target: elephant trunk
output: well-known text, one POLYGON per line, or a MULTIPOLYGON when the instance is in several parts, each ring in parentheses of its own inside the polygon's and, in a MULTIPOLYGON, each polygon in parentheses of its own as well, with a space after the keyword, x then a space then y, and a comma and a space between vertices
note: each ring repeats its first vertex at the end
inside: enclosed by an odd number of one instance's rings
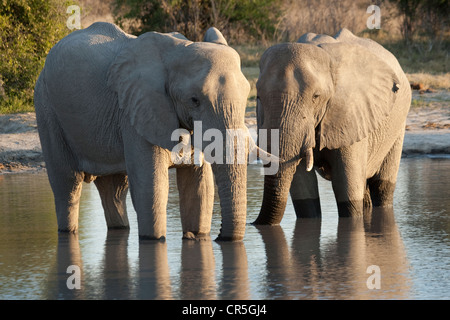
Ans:
POLYGON ((220 233, 217 240, 224 240, 231 241, 242 240, 245 233, 247 202, 246 188, 247 176, 247 164, 212 164, 212 167, 216 182, 220 199, 222 222, 220 233))
MULTIPOLYGON (((264 190, 262 206, 259 215, 253 224, 262 224, 275 225, 280 223, 283 217, 289 195, 290 186, 297 167, 300 161, 306 161, 306 171, 312 170, 314 161, 313 154, 313 150, 315 143, 314 127, 312 121, 303 120, 299 123, 295 123, 286 121, 280 121, 280 124, 276 123, 271 124, 272 128, 279 128, 279 143, 276 147, 268 139, 268 146, 269 152, 274 153, 274 148, 278 148, 279 160, 280 158, 278 171, 274 174, 265 176, 264 181, 264 190)), ((279 119, 284 118, 281 115, 279 119)))
POLYGON ((274 175, 266 175, 264 178, 264 186, 263 201, 259 215, 253 224, 260 225, 276 225, 280 223, 283 217, 286 205, 289 195, 289 191, 292 179, 297 165, 299 161, 294 161, 280 164, 279 169, 274 175))

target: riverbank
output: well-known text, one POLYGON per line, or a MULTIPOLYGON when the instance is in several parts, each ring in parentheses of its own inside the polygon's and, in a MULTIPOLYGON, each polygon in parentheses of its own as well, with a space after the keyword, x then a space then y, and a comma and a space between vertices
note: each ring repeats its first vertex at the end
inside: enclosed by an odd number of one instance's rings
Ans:
MULTIPOLYGON (((407 119, 405 137, 403 149, 403 157, 443 154, 450 155, 450 109, 448 101, 449 91, 427 93, 425 104, 415 105, 413 95, 413 103, 407 119)), ((31 113, 0 115, 0 174, 38 171, 45 170, 45 164, 38 135, 35 114, 31 113)), ((256 127, 256 120, 252 111, 245 120, 248 127, 256 127)), ((417 91, 414 95, 420 95, 417 91)))

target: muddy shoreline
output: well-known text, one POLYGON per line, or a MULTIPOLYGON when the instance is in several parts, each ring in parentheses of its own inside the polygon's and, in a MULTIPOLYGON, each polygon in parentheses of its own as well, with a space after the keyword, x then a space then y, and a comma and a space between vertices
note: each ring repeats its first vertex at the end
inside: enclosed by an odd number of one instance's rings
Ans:
MULTIPOLYGON (((28 172, 35 172, 45 170, 45 164, 38 135, 35 114, 33 113, 0 115, 0 174, 28 172)), ((408 116, 402 157, 422 156, 429 155, 443 155, 450 156, 450 109, 447 104, 443 104, 437 107, 419 108, 412 108, 408 116)), ((256 127, 256 119, 253 117, 247 117, 246 122, 248 127, 256 127)))

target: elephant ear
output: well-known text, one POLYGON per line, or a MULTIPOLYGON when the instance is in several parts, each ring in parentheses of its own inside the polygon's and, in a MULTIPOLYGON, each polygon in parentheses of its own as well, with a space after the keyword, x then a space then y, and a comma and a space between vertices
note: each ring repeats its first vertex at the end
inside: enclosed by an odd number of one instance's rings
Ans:
POLYGON ((394 105, 398 89, 399 81, 393 70, 382 60, 365 48, 357 44, 337 43, 328 43, 318 45, 332 56, 332 75, 335 86, 335 91, 327 106, 327 110, 320 124, 320 148, 334 149, 350 145, 363 139, 379 127, 382 122, 388 117, 394 105))
POLYGON ((218 44, 220 44, 228 46, 228 44, 226 40, 222 34, 218 29, 214 27, 210 27, 205 34, 203 41, 206 42, 210 42, 218 44))
POLYGON ((143 137, 149 142, 170 150, 179 142, 170 140, 172 132, 179 127, 179 121, 171 99, 166 90, 167 73, 163 58, 181 42, 186 42, 177 35, 148 32, 130 41, 119 53, 110 67, 108 74, 108 86, 117 93, 119 108, 123 109, 131 124, 139 135, 143 137))

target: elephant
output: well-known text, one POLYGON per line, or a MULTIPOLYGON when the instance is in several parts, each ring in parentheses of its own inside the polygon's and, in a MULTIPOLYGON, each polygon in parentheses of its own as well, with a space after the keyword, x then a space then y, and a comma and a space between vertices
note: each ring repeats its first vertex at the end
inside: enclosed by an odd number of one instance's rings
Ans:
MULTIPOLYGON (((265 51, 260 60, 260 73, 257 83, 257 128, 267 129, 269 133, 274 129, 279 130, 279 170, 274 174, 264 176, 264 191, 261 209, 254 224, 278 225, 282 219, 289 194, 291 198, 297 218, 321 218, 320 200, 316 172, 331 183, 337 204, 339 217, 358 217, 363 215, 365 208, 392 206, 395 186, 402 150, 406 118, 411 104, 411 92, 408 80, 395 56, 375 41, 358 37, 345 28, 333 36, 306 33, 295 43, 276 44, 265 51)), ((267 152, 278 147, 268 144, 267 152)))
MULTIPOLYGON (((73 32, 58 42, 50 51, 35 86, 34 98, 38 129, 49 180, 54 196, 58 228, 59 232, 77 232, 79 207, 82 182, 94 182, 99 192, 108 228, 129 228, 125 199, 129 188, 133 205, 136 212, 140 239, 165 239, 168 192, 168 168, 176 168, 177 184, 180 196, 180 212, 184 238, 198 238, 210 233, 214 198, 215 178, 220 199, 222 222, 218 240, 242 240, 245 234, 246 216, 246 192, 247 164, 222 162, 199 163, 174 162, 173 151, 186 137, 174 133, 181 129, 192 135, 195 122, 201 122, 200 138, 209 129, 214 128, 225 135, 228 130, 241 130, 248 132, 244 122, 246 103, 250 87, 240 68, 240 58, 237 52, 229 46, 219 30, 212 28, 206 32, 204 42, 192 42, 179 33, 167 33, 147 32, 137 37, 126 33, 114 24, 98 22, 85 29, 73 32)), ((245 151, 247 156, 253 150, 258 150, 252 139, 245 151)))

